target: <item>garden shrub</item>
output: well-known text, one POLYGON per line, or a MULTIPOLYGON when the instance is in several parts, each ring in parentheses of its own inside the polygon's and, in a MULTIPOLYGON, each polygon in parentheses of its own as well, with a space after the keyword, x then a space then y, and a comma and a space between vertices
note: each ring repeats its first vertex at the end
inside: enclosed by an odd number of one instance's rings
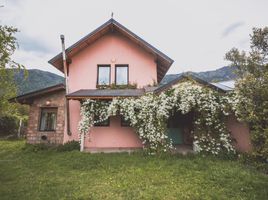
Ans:
POLYGON ((261 157, 255 157, 254 152, 252 153, 244 153, 239 155, 239 161, 244 164, 246 164, 246 165, 254 168, 266 174, 268 174, 268 162, 261 159, 259 158, 261 157))
POLYGON ((44 151, 56 149, 54 148, 56 147, 48 144, 41 143, 39 144, 25 144, 25 147, 23 149, 24 151, 29 152, 35 152, 44 151))
POLYGON ((0 137, 3 136, 15 135, 17 134, 18 126, 17 118, 16 118, 12 116, 2 116, 4 117, 0 117, 0 137))
POLYGON ((80 145, 78 141, 77 141, 71 140, 73 141, 69 141, 64 144, 58 145, 56 149, 58 151, 69 151, 78 150, 80 149, 80 145))
POLYGON ((252 34, 250 36, 250 40, 251 44, 248 52, 244 51, 240 51, 236 48, 231 49, 226 55, 226 59, 230 61, 232 66, 236 67, 238 77, 236 81, 234 93, 235 95, 234 108, 237 118, 241 121, 245 122, 249 125, 252 144, 253 148, 251 156, 255 159, 261 162, 268 162, 268 89, 268 26, 263 28, 253 28, 252 34))

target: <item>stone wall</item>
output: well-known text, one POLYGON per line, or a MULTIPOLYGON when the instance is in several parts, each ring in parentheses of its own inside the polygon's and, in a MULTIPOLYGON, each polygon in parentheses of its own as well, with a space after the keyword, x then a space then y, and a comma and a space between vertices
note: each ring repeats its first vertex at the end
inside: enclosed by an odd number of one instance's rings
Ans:
POLYGON ((26 135, 27 139, 27 143, 35 144, 40 143, 58 144, 62 144, 63 142, 64 128, 64 107, 65 91, 58 91, 53 93, 47 94, 43 96, 37 97, 33 100, 33 102, 30 106, 30 110, 28 123, 26 135), (41 114, 41 108, 48 108, 51 107, 57 107, 56 129, 55 131, 39 131, 40 118, 41 114), (42 141, 41 137, 46 135, 47 139, 42 141))

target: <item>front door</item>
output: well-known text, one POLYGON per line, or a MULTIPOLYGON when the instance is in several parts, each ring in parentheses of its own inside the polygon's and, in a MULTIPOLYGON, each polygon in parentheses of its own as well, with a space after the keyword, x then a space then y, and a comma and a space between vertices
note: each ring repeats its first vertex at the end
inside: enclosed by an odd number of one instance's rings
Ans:
POLYGON ((172 144, 175 145, 183 144, 183 133, 182 128, 168 128, 168 139, 169 137, 172 141, 172 144))

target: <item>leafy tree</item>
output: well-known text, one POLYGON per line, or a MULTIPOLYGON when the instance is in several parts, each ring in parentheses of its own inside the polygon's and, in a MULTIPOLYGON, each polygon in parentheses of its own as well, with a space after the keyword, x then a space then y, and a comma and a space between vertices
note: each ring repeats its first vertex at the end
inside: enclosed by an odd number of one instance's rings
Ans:
POLYGON ((11 115, 16 111, 16 105, 14 104, 9 104, 8 99, 12 97, 16 96, 16 90, 17 92, 16 86, 14 80, 14 72, 17 68, 19 70, 24 67, 14 61, 13 61, 11 57, 14 52, 15 51, 17 46, 17 42, 15 36, 14 37, 15 34, 18 30, 15 28, 2 25, 0 25, 0 116, 11 115))
POLYGON ((8 68, 6 67, 11 67, 16 68, 14 67, 19 67, 19 65, 11 59, 11 56, 14 52, 17 46, 16 38, 15 38, 14 34, 19 30, 15 29, 17 28, 0 25, 0 68, 3 69, 8 68))
POLYGON ((248 53, 244 51, 239 51, 238 49, 234 48, 226 54, 226 59, 231 61, 232 65, 237 67, 238 74, 239 78, 236 82, 236 87, 235 91, 236 95, 236 113, 239 118, 249 124, 251 131, 251 138, 253 146, 253 155, 257 158, 268 161, 268 27, 262 28, 253 28, 253 32, 250 36, 251 42, 250 50, 248 53))
POLYGON ((14 72, 25 67, 13 61, 11 57, 18 45, 16 39, 14 35, 19 30, 15 29, 17 28, 0 25, 0 129, 4 130, 5 127, 8 130, 14 130, 17 128, 13 125, 17 123, 18 119, 26 120, 27 116, 27 107, 17 104, 12 104, 7 101, 11 98, 16 96, 17 90, 16 85, 14 81, 14 72), (12 119, 14 121, 11 123, 12 119))
POLYGON ((16 67, 16 63, 11 59, 11 56, 14 52, 16 48, 16 39, 14 35, 17 31, 17 29, 12 27, 4 26, 0 25, 0 116, 5 116, 14 111, 14 106, 10 105, 9 104, 8 99, 15 95, 16 93, 16 88, 14 82, 12 78, 12 74, 13 74, 11 70, 7 70, 7 68, 14 68, 16 67))

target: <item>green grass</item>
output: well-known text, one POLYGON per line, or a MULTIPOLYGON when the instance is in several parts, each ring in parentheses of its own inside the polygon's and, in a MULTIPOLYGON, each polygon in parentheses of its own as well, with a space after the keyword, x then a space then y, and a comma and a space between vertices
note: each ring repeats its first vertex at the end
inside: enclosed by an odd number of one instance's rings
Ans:
POLYGON ((253 169, 249 169, 245 166, 236 161, 221 160, 209 157, 193 156, 164 156, 160 157, 154 156, 148 156, 140 154, 95 154, 81 153, 77 151, 66 152, 48 151, 42 151, 34 152, 29 150, 25 150, 25 141, 0 141, 0 199, 32 199, 127 199, 238 199, 268 199, 268 176, 253 169))

